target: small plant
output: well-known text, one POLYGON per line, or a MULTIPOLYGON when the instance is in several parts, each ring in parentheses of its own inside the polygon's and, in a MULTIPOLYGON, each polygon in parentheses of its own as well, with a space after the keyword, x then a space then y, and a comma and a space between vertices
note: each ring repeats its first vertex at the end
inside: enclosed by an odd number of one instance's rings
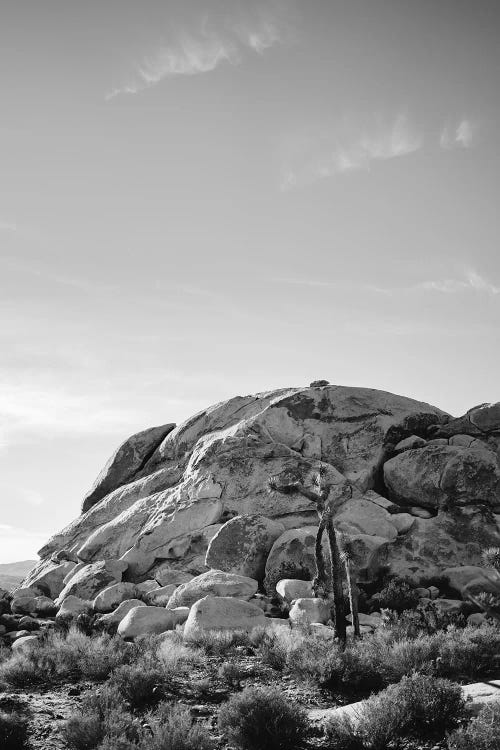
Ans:
POLYGON ((375 605, 380 608, 385 608, 399 612, 414 609, 420 600, 417 594, 405 580, 398 578, 393 578, 388 583, 381 591, 373 595, 372 600, 375 605))
POLYGON ((22 750, 27 746, 28 734, 28 729, 27 720, 20 713, 16 712, 7 713, 0 710, 0 747, 4 750, 22 750))
POLYGON ((242 679, 246 676, 245 670, 240 666, 233 662, 226 662, 220 666, 218 672, 218 677, 230 687, 233 688, 240 688, 242 679))
POLYGON ((243 750, 297 750, 302 744, 305 738, 308 725, 306 712, 298 705, 289 699, 278 689, 248 687, 238 694, 232 696, 226 704, 222 706, 219 712, 219 727, 231 744, 243 750))
POLYGON ((131 713, 125 708, 122 697, 116 689, 107 684, 100 690, 90 692, 84 695, 80 708, 67 721, 63 730, 63 735, 70 750, 93 750, 97 747, 101 750, 105 745, 117 750, 122 747, 126 750, 131 746, 135 747, 141 737, 142 729, 131 713))
POLYGON ((188 708, 181 706, 162 703, 156 711, 147 715, 147 723, 151 731, 151 735, 143 739, 139 746, 139 750, 211 750, 214 744, 205 725, 193 722, 188 708))
POLYGON ((105 734, 104 724, 98 715, 87 715, 75 714, 68 719, 63 730, 63 735, 70 750, 92 750, 98 746, 104 738, 105 734))
POLYGON ((165 698, 167 683, 167 674, 162 670, 152 665, 149 661, 141 660, 131 665, 123 665, 114 671, 109 682, 110 686, 115 689, 130 706, 135 709, 143 709, 155 705, 165 698))
POLYGON ((186 639, 188 643, 201 649, 206 653, 220 656, 225 654, 236 646, 246 646, 250 645, 250 635, 244 631, 229 630, 225 631, 210 630, 198 633, 186 639))
POLYGON ((471 720, 467 726, 458 729, 448 736, 448 746, 449 750, 492 750, 500 747, 500 702, 494 702, 484 706, 479 713, 477 717, 471 720))

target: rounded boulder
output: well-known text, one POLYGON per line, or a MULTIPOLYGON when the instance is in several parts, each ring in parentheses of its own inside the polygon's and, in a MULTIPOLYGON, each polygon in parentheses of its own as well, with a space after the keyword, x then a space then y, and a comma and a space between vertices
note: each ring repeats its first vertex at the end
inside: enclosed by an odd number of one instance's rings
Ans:
POLYGON ((248 577, 216 570, 209 570, 177 588, 171 597, 167 605, 169 609, 181 606, 190 606, 200 599, 208 595, 215 597, 233 597, 237 599, 248 600, 256 593, 258 586, 257 581, 248 577))
POLYGON ((204 632, 213 630, 222 631, 232 630, 250 632, 256 627, 264 627, 267 621, 261 609, 251 603, 229 597, 222 597, 206 596, 199 600, 192 606, 184 628, 184 635, 186 639, 204 632))
POLYGON ((265 565, 268 554, 274 542, 285 530, 283 524, 262 515, 239 515, 229 520, 222 526, 211 540, 207 550, 205 562, 208 567, 242 575, 258 580, 262 579, 265 573, 265 565))

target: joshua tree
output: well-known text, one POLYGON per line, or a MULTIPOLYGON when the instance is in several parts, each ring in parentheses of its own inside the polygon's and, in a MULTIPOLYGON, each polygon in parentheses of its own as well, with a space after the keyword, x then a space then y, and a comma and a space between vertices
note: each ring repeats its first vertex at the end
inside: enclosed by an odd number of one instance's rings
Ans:
POLYGON ((353 556, 353 550, 351 540, 341 533, 340 538, 340 556, 345 568, 345 571, 352 622, 355 637, 360 637, 360 630, 358 604, 358 594, 359 590, 356 584, 352 582, 352 572, 351 567, 353 556))
MULTIPOLYGON (((316 537, 315 552, 316 574, 313 580, 313 590, 316 595, 329 599, 333 599, 333 617, 335 633, 343 645, 346 641, 346 626, 343 590, 343 565, 336 532, 333 523, 333 510, 332 503, 329 499, 331 485, 323 483, 323 479, 326 474, 326 468, 321 466, 314 479, 314 483, 317 489, 306 488, 299 480, 281 483, 277 477, 271 477, 268 483, 269 489, 287 494, 299 493, 315 503, 319 519, 319 525, 316 537), (322 548, 322 538, 326 531, 330 553, 331 565, 331 580, 328 576, 322 548)), ((344 487, 342 491, 342 497, 351 496, 353 489, 344 487)))
POLYGON ((490 547, 483 551, 482 556, 482 562, 484 567, 490 568, 495 571, 497 576, 500 580, 500 547, 490 547))
POLYGON ((495 571, 496 585, 498 586, 499 594, 497 595, 485 592, 480 593, 475 595, 470 593, 467 594, 468 599, 483 610, 486 615, 500 622, 500 614, 498 610, 500 605, 500 547, 491 547, 484 550, 482 554, 482 563, 484 567, 495 571))

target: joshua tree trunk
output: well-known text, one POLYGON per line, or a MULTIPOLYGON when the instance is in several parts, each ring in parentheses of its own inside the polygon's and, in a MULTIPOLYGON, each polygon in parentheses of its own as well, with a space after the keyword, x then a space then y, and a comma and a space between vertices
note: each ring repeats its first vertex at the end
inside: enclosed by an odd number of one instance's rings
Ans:
MULTIPOLYGON (((342 581, 342 563, 335 529, 331 517, 329 517, 326 527, 330 551, 332 578, 334 605, 334 615, 335 633, 344 647, 346 640, 346 626, 344 597, 342 581)), ((325 513, 330 515, 328 509, 325 513)))
POLYGON ((316 574, 312 582, 312 586, 315 596, 322 597, 327 597, 329 592, 331 593, 331 589, 322 548, 322 540, 326 525, 326 520, 324 514, 320 519, 320 521, 316 537, 315 548, 315 554, 316 574))
MULTIPOLYGON (((353 628, 355 637, 360 637, 359 611, 358 610, 358 590, 354 592, 351 577, 351 568, 349 559, 347 558, 344 562, 348 590, 348 594, 353 628)), ((357 590, 356 584, 355 586, 357 590)))

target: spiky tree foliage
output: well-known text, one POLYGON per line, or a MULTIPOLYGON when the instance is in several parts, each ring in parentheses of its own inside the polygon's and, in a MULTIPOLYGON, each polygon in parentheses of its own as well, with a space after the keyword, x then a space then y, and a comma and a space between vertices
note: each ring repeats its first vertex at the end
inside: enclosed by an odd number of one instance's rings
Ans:
POLYGON ((491 547, 484 550, 482 554, 482 562, 485 567, 494 569, 499 576, 500 574, 500 547, 491 547))
POLYGON ((487 616, 500 622, 500 614, 498 610, 498 604, 500 597, 500 547, 491 547, 484 550, 481 557, 484 567, 494 570, 496 574, 499 595, 484 592, 474 595, 469 592, 467 595, 468 599, 481 609, 487 616))
POLYGON ((355 638, 361 636, 360 629, 358 605, 358 589, 355 583, 353 587, 352 576, 353 546, 351 540, 342 533, 340 536, 340 558, 345 567, 345 571, 348 591, 349 602, 355 638))

